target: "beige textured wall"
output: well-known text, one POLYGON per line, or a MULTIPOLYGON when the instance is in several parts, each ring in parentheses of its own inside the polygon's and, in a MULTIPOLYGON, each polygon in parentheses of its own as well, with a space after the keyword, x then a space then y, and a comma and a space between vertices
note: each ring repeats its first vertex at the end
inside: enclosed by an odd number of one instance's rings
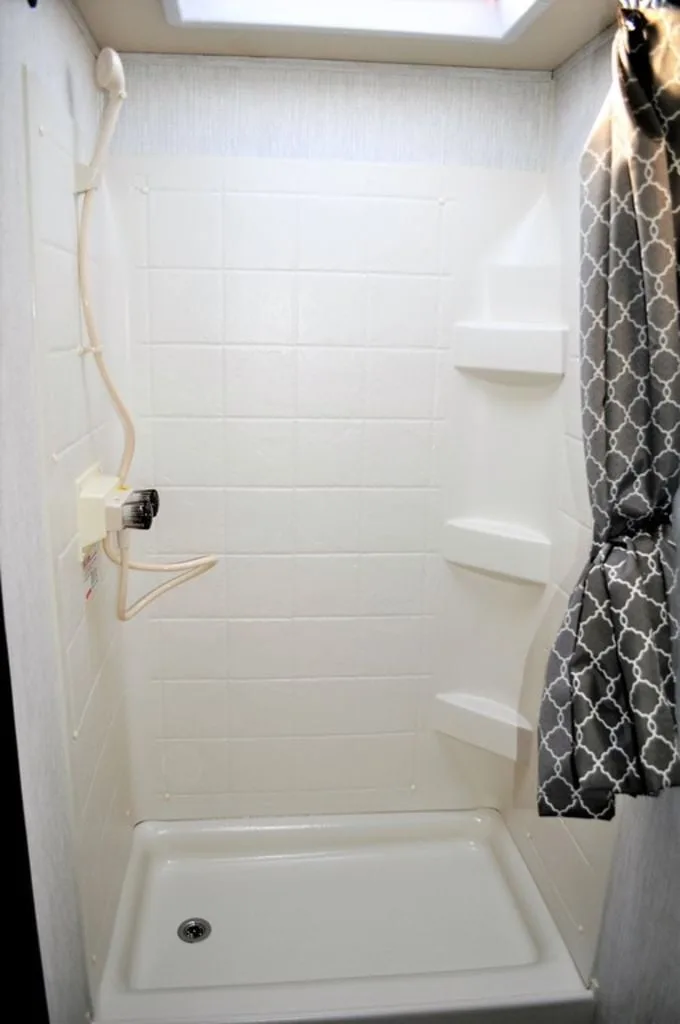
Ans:
POLYGON ((678 936, 680 932, 680 789, 662 794, 657 801, 650 798, 623 802, 618 838, 614 853, 611 881, 603 925, 596 970, 599 988, 596 1024, 677 1024, 680 1013, 680 971, 678 967, 678 936))

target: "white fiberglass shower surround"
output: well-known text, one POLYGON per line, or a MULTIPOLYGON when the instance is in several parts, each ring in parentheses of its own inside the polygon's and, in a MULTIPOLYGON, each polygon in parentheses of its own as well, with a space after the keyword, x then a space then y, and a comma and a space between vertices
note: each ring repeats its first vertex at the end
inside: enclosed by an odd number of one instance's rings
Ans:
MULTIPOLYGON (((222 1022, 253 1019, 318 1018, 413 1012, 500 1013, 502 1018, 572 1023, 589 1018, 592 1004, 555 926, 500 817, 490 812, 255 819, 248 822, 148 824, 138 826, 98 1000, 101 1021, 209 1019, 222 1022)), ((115 52, 104 50, 97 60, 97 79, 109 97, 83 203, 79 236, 79 277, 90 347, 127 438, 120 470, 114 479, 88 474, 81 485, 79 522, 84 552, 99 541, 119 570, 117 616, 125 622, 173 587, 173 581, 127 607, 128 567, 152 569, 152 564, 129 562, 129 530, 137 527, 147 492, 126 489, 135 447, 133 422, 106 370, 89 293, 87 259, 93 188, 125 95, 123 68, 115 52), (113 519, 118 530, 116 548, 111 540, 113 519)), ((539 557, 550 544, 541 533, 526 531, 519 541, 508 528, 481 520, 459 519, 447 523, 446 548, 451 561, 541 583, 548 570, 539 557)), ((512 762, 518 757, 518 735, 530 727, 517 711, 489 698, 453 693, 432 700, 432 727, 474 742, 512 762)), ((549 225, 539 201, 524 224, 529 240, 511 237, 498 251, 498 266, 513 266, 521 302, 538 282, 549 292, 543 301, 549 315, 559 284, 554 266, 533 266, 533 247, 549 225)), ((539 332, 540 354, 532 366, 536 346, 519 356, 536 375, 560 376, 563 328, 547 323, 523 331, 539 332)), ((472 341, 475 366, 485 342, 497 350, 502 329, 489 322, 459 328, 472 341)), ((215 567, 216 558, 178 562, 174 587, 215 567)), ((158 496, 143 526, 152 526, 159 504, 158 496)), ((537 310, 532 296, 520 313, 537 310)))
POLYGON ((578 151, 607 89, 608 39, 598 39, 555 74, 117 53, 98 50, 68 3, 46 0, 34 15, 53 48, 46 57, 36 35, 18 71, 38 395, 40 451, 60 711, 67 739, 74 855, 94 1019, 100 1024, 350 1019, 444 1013, 462 1024, 586 1024, 592 1017, 591 975, 612 841, 612 825, 539 821, 534 810, 535 720, 545 658, 589 533, 578 417, 578 151), (159 571, 169 580, 149 592, 142 575, 159 571))

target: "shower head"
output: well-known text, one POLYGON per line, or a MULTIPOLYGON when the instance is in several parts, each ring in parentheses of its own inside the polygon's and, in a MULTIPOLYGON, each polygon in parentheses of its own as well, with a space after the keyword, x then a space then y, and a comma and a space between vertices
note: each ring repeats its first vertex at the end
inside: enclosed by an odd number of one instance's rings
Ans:
POLYGON ((125 98, 125 75, 121 59, 117 52, 111 48, 107 47, 100 51, 96 61, 95 70, 97 85, 112 97, 125 98))
POLYGON ((120 57, 116 51, 107 47, 100 51, 95 64, 95 76, 97 84, 107 95, 102 118, 98 133, 93 156, 88 168, 87 174, 83 176, 78 188, 78 192, 88 192, 96 187, 104 163, 114 134, 118 119, 126 97, 124 69, 120 57))

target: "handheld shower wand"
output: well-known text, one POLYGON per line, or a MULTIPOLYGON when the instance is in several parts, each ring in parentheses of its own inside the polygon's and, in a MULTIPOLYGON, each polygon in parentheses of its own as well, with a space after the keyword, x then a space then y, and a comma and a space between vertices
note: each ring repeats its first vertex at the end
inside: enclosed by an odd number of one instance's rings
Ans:
MULTIPOLYGON (((134 421, 111 377, 104 356, 96 320, 92 307, 89 271, 89 247, 94 196, 126 95, 124 70, 120 57, 113 49, 105 48, 98 55, 95 70, 97 84, 108 96, 93 156, 87 170, 86 180, 80 190, 83 194, 78 233, 78 271, 81 302, 88 340, 83 352, 92 355, 104 385, 123 429, 124 445, 117 476, 118 487, 125 490, 134 455, 136 439, 134 421)), ((158 493, 153 490, 132 492, 123 507, 120 529, 107 533, 101 544, 109 559, 119 567, 117 614, 123 622, 132 618, 164 593, 209 571, 218 562, 214 556, 206 556, 174 563, 145 563, 132 561, 129 556, 129 529, 149 529, 158 510, 158 493), (132 605, 127 604, 129 570, 148 572, 177 573, 173 578, 154 588, 132 605)))

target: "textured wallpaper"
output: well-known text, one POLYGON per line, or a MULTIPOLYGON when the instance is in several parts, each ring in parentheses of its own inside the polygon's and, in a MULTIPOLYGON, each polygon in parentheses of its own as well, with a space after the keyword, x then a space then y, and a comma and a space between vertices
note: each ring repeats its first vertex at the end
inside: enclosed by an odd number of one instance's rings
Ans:
POLYGON ((610 88, 612 74, 611 65, 611 50, 612 32, 606 32, 577 54, 556 72, 555 85, 554 157, 557 164, 569 160, 578 160, 589 132, 610 88))
POLYGON ((548 74, 356 64, 194 57, 125 55, 125 63, 129 97, 116 142, 117 154, 185 156, 228 156, 446 164, 533 171, 545 170, 549 151, 553 84, 548 74))

